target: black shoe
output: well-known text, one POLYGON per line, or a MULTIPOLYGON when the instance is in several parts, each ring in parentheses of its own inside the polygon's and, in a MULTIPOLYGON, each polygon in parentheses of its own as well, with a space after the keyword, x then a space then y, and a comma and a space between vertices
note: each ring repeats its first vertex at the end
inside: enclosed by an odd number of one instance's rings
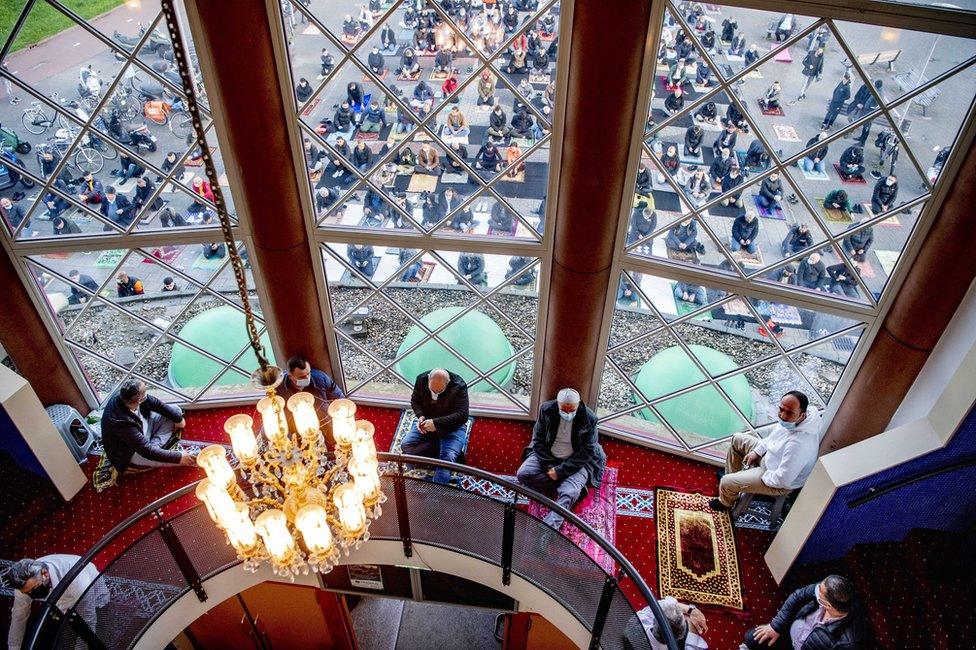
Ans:
POLYGON ((713 498, 709 500, 708 504, 711 509, 718 512, 729 512, 732 508, 721 503, 721 501, 717 498, 713 498))

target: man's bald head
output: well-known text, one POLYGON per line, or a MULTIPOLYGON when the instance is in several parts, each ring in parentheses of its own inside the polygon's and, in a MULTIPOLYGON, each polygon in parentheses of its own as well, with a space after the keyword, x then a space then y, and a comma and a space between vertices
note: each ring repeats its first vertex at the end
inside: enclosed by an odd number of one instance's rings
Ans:
POLYGON ((448 371, 442 368, 435 368, 430 371, 428 381, 430 390, 434 393, 440 393, 445 390, 450 380, 450 375, 448 371))

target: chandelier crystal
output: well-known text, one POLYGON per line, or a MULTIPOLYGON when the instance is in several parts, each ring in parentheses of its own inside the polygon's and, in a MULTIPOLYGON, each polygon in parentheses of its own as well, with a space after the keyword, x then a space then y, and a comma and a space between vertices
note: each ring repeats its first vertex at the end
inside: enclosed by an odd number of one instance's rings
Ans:
POLYGON ((289 577, 310 571, 329 572, 340 556, 369 538, 369 523, 380 515, 386 497, 382 491, 371 422, 355 419, 356 404, 346 399, 332 401, 329 407, 336 447, 331 457, 314 406, 315 397, 306 391, 294 394, 285 402, 271 386, 256 406, 262 420, 261 441, 254 431, 254 418, 242 413, 229 417, 224 425, 248 487, 241 487, 221 445, 210 445, 201 451, 196 462, 208 475, 196 488, 196 495, 206 506, 210 517, 223 531, 247 570, 254 571, 266 561, 276 574, 289 577), (290 431, 284 407, 291 413, 295 431, 290 431))

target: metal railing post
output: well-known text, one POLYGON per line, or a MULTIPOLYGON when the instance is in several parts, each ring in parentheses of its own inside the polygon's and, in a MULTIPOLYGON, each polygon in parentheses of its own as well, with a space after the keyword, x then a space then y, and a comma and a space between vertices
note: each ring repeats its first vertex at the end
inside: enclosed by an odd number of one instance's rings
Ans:
POLYGON ((600 641, 610 608, 618 583, 616 578, 612 576, 607 576, 604 585, 593 625, 590 646, 590 650, 598 650, 600 646, 600 641))
POLYGON ((200 601, 205 602, 208 597, 203 587, 201 578, 189 557, 180 539, 176 534, 168 520, 164 519, 160 508, 154 513, 158 520, 158 529, 181 573, 200 601))
POLYGON ((402 457, 398 457, 397 462, 397 474, 393 477, 394 485, 394 493, 397 510, 397 515, 400 535, 403 546, 404 556, 409 558, 413 556, 408 508, 406 499, 402 457))
POLYGON ((81 640, 92 650, 108 650, 105 645, 84 619, 74 609, 70 609, 66 616, 66 622, 74 631, 81 640))
POLYGON ((504 513, 501 564, 503 572, 502 581, 505 586, 510 585, 511 581, 514 542, 515 524, 515 502, 516 496, 513 496, 512 502, 506 503, 504 513))

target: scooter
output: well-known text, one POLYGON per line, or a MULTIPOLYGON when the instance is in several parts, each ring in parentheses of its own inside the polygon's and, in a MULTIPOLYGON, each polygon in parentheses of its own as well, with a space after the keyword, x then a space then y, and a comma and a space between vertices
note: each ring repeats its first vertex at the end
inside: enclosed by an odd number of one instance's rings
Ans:
POLYGON ((152 82, 145 82, 135 75, 130 81, 131 88, 137 92, 140 103, 144 103, 148 101, 160 101, 158 100, 168 101, 166 89, 160 84, 152 82))
POLYGON ((143 123, 125 132, 122 128, 120 119, 117 111, 112 111, 109 121, 109 131, 110 135, 120 142, 136 148, 140 152, 144 149, 150 152, 155 152, 158 147, 156 136, 152 134, 147 125, 143 123))
POLYGON ((0 191, 14 187, 19 183, 26 189, 30 189, 35 186, 35 182, 28 177, 22 175, 13 165, 24 167, 18 156, 11 150, 5 147, 0 147, 0 191))
POLYGON ((79 73, 79 82, 77 89, 80 98, 90 109, 94 109, 100 99, 103 82, 99 79, 96 70, 95 72, 90 65, 80 68, 79 73))
POLYGON ((30 152, 33 146, 28 142, 19 138, 15 131, 4 127, 0 123, 0 146, 10 149, 22 155, 30 152))

